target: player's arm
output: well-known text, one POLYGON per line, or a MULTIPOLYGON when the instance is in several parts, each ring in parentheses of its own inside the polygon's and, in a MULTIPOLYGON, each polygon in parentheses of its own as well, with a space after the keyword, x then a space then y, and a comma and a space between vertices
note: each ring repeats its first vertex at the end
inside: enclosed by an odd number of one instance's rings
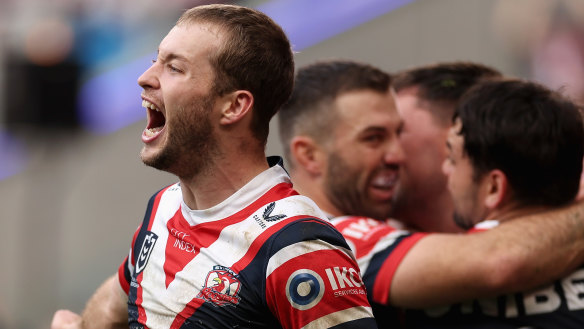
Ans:
POLYGON ((458 235, 448 234, 431 234, 421 239, 406 255, 397 269, 391 284, 389 301, 392 305, 406 307, 426 307, 461 301, 474 298, 489 297, 511 292, 527 290, 560 278, 584 262, 584 201, 569 207, 516 219, 506 222, 491 230, 479 233, 458 235))
POLYGON ((266 268, 266 299, 268 307, 284 328, 327 328, 331 327, 351 329, 355 328, 377 328, 357 264, 354 260, 352 253, 340 233, 324 221, 309 219, 305 221, 293 223, 280 231, 279 235, 274 237, 272 247, 276 252, 271 256, 266 268))
POLYGON ((51 326, 52 329, 65 329, 118 328, 128 328, 127 296, 119 284, 118 276, 114 275, 106 280, 96 291, 87 303, 86 307, 81 316, 70 311, 66 310, 60 310, 55 313, 51 326))

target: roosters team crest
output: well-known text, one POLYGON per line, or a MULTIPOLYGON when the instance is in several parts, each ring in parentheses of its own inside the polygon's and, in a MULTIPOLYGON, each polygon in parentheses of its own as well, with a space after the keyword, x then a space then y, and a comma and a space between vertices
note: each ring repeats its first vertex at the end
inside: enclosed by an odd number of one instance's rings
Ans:
POLYGON ((236 273, 227 267, 215 265, 212 271, 209 272, 206 278, 205 286, 197 296, 197 298, 200 298, 210 302, 216 306, 224 306, 229 305, 234 306, 239 304, 240 298, 238 295, 241 288, 241 284, 236 273))

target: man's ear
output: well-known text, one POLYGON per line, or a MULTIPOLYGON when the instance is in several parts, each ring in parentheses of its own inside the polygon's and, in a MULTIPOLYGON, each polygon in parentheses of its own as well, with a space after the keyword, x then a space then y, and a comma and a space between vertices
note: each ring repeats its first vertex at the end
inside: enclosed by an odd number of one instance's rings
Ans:
POLYGON ((487 179, 486 186, 485 206, 489 209, 493 209, 501 205, 504 200, 508 198, 511 191, 510 188, 509 182, 505 174, 500 170, 496 169, 490 171, 484 179, 487 179))
POLYGON ((292 158, 296 160, 297 165, 303 167, 309 174, 316 175, 322 174, 325 163, 324 154, 315 140, 307 136, 294 136, 290 143, 290 151, 292 158))
POLYGON ((254 100, 253 96, 250 91, 242 90, 238 90, 227 94, 223 96, 219 99, 221 111, 221 115, 220 124, 227 125, 235 123, 239 121, 243 118, 249 113, 251 114, 251 109, 253 108, 254 100))

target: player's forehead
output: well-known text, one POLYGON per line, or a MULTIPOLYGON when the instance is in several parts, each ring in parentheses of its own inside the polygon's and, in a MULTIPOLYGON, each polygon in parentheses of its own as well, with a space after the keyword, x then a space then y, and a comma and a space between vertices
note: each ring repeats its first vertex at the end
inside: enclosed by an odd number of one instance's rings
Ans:
POLYGON ((338 96, 335 103, 338 125, 350 129, 361 130, 366 129, 371 126, 383 127, 390 130, 398 129, 401 124, 402 120, 397 110, 394 94, 389 89, 386 93, 373 90, 356 90, 344 93, 338 96))
POLYGON ((221 40, 221 34, 217 27, 208 23, 196 23, 184 23, 174 26, 159 44, 158 51, 159 57, 166 58, 166 57, 181 58, 189 62, 196 62, 203 58, 206 58, 220 46, 221 40))

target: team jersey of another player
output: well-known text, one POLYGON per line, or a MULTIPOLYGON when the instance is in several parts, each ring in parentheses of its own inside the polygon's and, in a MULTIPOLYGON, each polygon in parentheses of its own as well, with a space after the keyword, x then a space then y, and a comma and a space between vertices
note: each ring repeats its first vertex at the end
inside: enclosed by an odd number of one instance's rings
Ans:
POLYGON ((191 210, 183 203, 180 184, 176 184, 162 190, 151 198, 143 223, 136 232, 129 255, 120 267, 119 279, 129 298, 129 328, 371 328, 375 324, 355 259, 342 236, 328 221, 321 219, 325 216, 310 199, 299 195, 293 190, 288 175, 279 165, 273 165, 219 205, 205 210, 191 210))
POLYGON ((373 309, 379 327, 394 327, 401 322, 400 311, 389 306, 390 289, 395 271, 407 253, 426 233, 414 233, 396 228, 388 223, 364 217, 354 216, 343 216, 330 219, 332 223, 343 235, 354 252, 368 293, 368 297, 373 309))
MULTIPOLYGON (((406 328, 448 328, 531 329, 569 329, 584 328, 584 265, 574 272, 560 280, 529 292, 506 295, 495 298, 477 300, 423 310, 406 310, 406 328)), ((498 221, 485 221, 478 224, 468 232, 478 234, 482 231, 496 228, 498 221)))

